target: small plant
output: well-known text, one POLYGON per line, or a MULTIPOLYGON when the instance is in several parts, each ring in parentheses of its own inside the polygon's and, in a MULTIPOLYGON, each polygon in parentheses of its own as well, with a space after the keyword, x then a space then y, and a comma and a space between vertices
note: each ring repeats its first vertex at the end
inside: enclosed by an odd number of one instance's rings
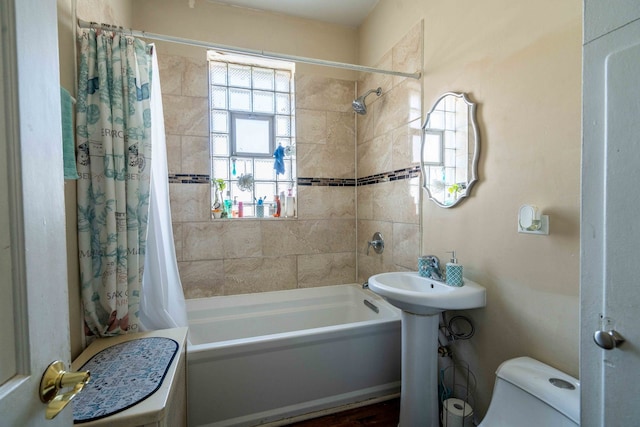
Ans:
POLYGON ((224 180, 222 179, 214 179, 214 184, 221 193, 222 196, 222 193, 225 189, 226 188, 226 184, 224 180))
POLYGON ((451 185, 448 189, 449 194, 456 196, 458 192, 462 190, 462 188, 458 183, 451 185))
POLYGON ((217 211, 222 205, 223 196, 223 192, 226 187, 226 182, 222 179, 212 179, 212 184, 214 188, 214 201, 212 204, 212 208, 217 211))

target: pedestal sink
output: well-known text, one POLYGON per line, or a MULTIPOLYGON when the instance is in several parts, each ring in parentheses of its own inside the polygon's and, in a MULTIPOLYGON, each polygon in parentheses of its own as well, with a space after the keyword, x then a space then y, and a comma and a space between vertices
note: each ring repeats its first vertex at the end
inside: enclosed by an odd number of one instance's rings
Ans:
POLYGON ((369 288, 402 310, 402 365, 401 406, 399 427, 439 427, 437 384, 437 358, 439 313, 446 310, 458 310, 484 307, 486 303, 486 288, 466 278, 462 287, 453 287, 428 278, 422 277, 416 272, 391 272, 371 276, 368 281, 369 288))

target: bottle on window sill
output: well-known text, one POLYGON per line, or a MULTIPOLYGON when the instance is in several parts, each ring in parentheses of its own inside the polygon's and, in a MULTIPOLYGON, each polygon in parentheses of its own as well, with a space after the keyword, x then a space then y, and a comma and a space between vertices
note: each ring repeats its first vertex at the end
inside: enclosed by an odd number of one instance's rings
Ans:
POLYGON ((238 216, 238 209, 239 209, 238 205, 237 196, 235 196, 234 199, 232 209, 232 216, 233 218, 237 218, 238 216))
POLYGON ((230 192, 228 189, 226 193, 226 198, 224 201, 224 209, 227 215, 225 216, 230 217, 232 216, 232 202, 230 198, 230 192))
POLYGON ((290 218, 295 217, 295 198, 293 195, 292 188, 288 189, 288 193, 285 204, 286 208, 285 213, 286 211, 286 216, 290 218))
POLYGON ((274 194, 275 206, 276 211, 273 216, 276 217, 280 217, 281 213, 281 204, 280 197, 276 194, 275 196, 274 194))

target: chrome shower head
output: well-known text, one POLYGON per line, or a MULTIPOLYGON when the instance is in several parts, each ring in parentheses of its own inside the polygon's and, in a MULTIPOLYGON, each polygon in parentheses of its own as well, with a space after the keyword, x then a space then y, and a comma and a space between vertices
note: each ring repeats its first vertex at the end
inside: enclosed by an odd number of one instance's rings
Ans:
POLYGON ((379 88, 370 90, 352 102, 352 106, 355 112, 361 115, 365 115, 367 112, 367 110, 365 102, 365 98, 371 93, 375 92, 377 96, 381 96, 382 92, 381 87, 377 87, 379 88))

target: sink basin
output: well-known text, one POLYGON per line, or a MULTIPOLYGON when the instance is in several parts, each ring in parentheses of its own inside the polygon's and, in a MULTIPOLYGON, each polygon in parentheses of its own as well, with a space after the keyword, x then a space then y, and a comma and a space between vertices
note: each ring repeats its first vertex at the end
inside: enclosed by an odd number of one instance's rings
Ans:
POLYGON ((437 355, 438 345, 439 313, 446 310, 458 310, 484 307, 486 303, 486 288, 466 278, 462 287, 449 286, 444 283, 420 276, 418 272, 388 272, 369 277, 368 285, 371 290, 387 299, 390 303, 402 310, 402 360, 401 403, 399 427, 439 427, 438 390, 438 366, 437 355))
POLYGON ((460 287, 449 286, 444 283, 420 276, 418 272, 389 272, 375 275, 369 278, 368 283, 370 289, 376 293, 386 298, 390 303, 404 311, 414 314, 423 315, 437 314, 446 310, 458 310, 484 307, 486 303, 486 288, 468 279, 464 279, 464 285, 460 287))

